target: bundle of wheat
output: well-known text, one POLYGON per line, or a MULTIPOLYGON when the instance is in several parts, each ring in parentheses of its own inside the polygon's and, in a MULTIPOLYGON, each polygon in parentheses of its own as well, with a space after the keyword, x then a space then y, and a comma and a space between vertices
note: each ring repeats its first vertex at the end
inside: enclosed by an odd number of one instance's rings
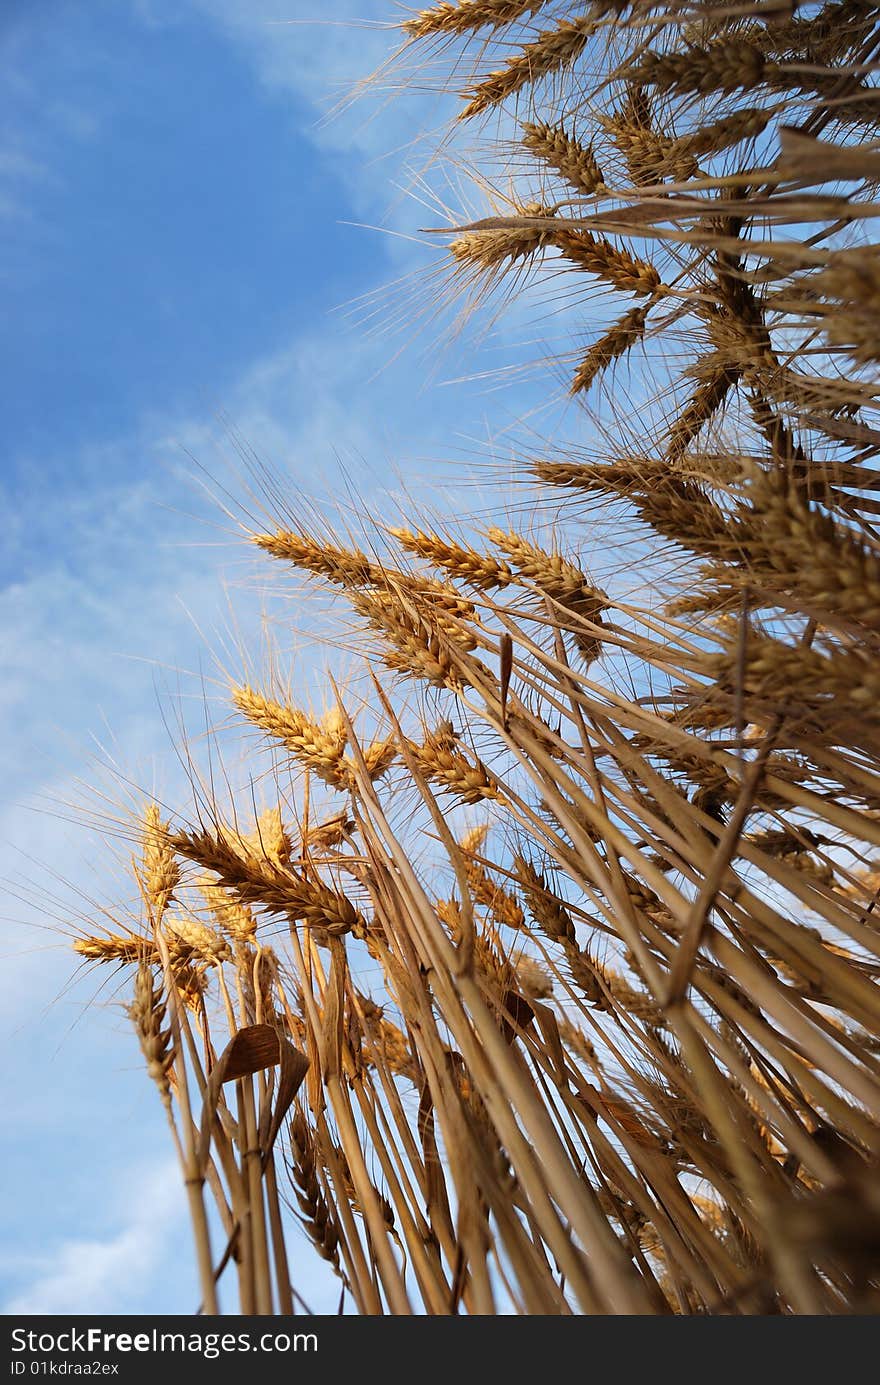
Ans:
POLYGON ((514 213, 461 224, 449 243, 449 273, 479 296, 508 275, 565 276, 575 301, 606 306, 608 324, 573 352, 572 394, 590 406, 581 454, 524 458, 523 473, 564 517, 554 542, 499 524, 440 534, 419 514, 383 533, 398 555, 386 562, 309 533, 253 534, 256 545, 338 591, 362 636, 363 657, 393 671, 372 681, 381 731, 363 740, 341 698, 321 720, 247 685, 232 688, 233 704, 285 762, 273 815, 247 836, 227 824, 247 820, 242 806, 212 804, 213 818, 171 828, 152 804, 143 823, 142 923, 77 942, 83 958, 134 967, 133 1022, 173 1128, 190 1197, 206 1312, 216 1311, 218 1277, 237 1273, 241 1311, 292 1313, 297 1296, 282 1181, 290 1178, 302 1228, 362 1314, 856 1313, 880 1309, 880 935, 877 924, 880 781, 880 543, 875 529, 880 259, 875 241, 878 8, 864 0, 671 7, 626 0, 447 0, 406 20, 403 58, 431 47, 455 84, 474 54, 461 119, 479 122, 487 160, 517 136, 530 179, 514 213), (591 529, 613 508, 651 570, 645 600, 600 590, 579 556, 586 505, 591 529), (638 350, 640 435, 622 445, 615 380, 638 350), (216 1203, 227 1244, 210 1244, 205 1188, 216 1203), (450 825, 459 804, 484 817, 465 834, 450 825))

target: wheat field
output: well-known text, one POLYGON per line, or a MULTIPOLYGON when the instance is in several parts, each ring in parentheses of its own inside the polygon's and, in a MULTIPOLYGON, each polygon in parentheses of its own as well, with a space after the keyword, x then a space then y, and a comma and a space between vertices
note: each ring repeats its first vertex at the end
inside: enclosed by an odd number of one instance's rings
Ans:
POLYGON ((188 1199, 204 1313, 219 1312, 218 1287, 242 1314, 294 1314, 308 1297, 311 1256, 331 1267, 347 1310, 367 1315, 859 1315, 880 1310, 880 660, 880 562, 877 386, 880 334, 878 7, 864 1, 656 4, 635 0, 461 0, 407 13, 384 80, 458 93, 478 214, 447 217, 439 266, 409 293, 450 296, 470 321, 515 310, 557 314, 558 354, 546 365, 580 419, 578 445, 523 452, 510 462, 520 502, 474 517, 423 513, 365 518, 361 537, 286 516, 246 537, 301 602, 331 600, 360 672, 345 685, 328 669, 323 706, 305 705, 290 669, 232 679, 227 696, 264 798, 223 796, 222 777, 192 771, 192 805, 146 804, 134 831, 139 914, 85 931, 74 944, 83 966, 121 969, 146 1069, 166 1112, 188 1199))

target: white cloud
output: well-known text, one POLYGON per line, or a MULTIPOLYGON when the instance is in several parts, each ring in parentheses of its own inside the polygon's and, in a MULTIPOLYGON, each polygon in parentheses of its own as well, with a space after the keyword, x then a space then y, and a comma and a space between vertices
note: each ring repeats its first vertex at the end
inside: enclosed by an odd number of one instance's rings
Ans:
POLYGON ((289 91, 323 109, 328 103, 349 91, 393 52, 398 40, 389 21, 389 8, 384 0, 333 0, 333 4, 306 16, 292 0, 190 0, 195 7, 246 48, 262 82, 271 89, 289 91))
POLYGON ((55 181, 46 164, 34 157, 22 142, 12 142, 8 138, 0 148, 0 221, 27 220, 31 214, 28 198, 33 185, 55 181))
POLYGON ((34 181, 43 181, 49 176, 49 172, 44 164, 36 160, 20 149, 12 148, 8 146, 0 149, 0 178, 14 177, 34 181))
POLYGON ((46 106, 46 113, 51 124, 62 135, 77 143, 88 143, 96 139, 102 130, 102 120, 99 111, 70 101, 54 100, 46 106))
MULTIPOLYGON (((158 1167, 130 1169, 116 1193, 121 1206, 116 1230, 104 1238, 72 1238, 47 1247, 39 1258, 20 1268, 32 1276, 3 1306, 2 1313, 9 1316, 82 1314, 91 1312, 115 1314, 144 1310, 161 1266, 167 1266, 167 1252, 177 1226, 187 1218, 185 1195, 177 1162, 171 1159, 158 1167)), ((180 1305, 180 1312, 193 1312, 197 1304, 191 1300, 180 1305)))

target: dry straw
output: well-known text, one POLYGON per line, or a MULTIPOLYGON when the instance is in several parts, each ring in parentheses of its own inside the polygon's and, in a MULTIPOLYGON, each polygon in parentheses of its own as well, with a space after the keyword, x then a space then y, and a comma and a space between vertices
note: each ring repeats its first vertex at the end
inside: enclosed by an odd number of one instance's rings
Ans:
POLYGON ((255 544, 345 602, 349 647, 365 669, 357 715, 328 683, 326 713, 311 715, 291 696, 240 683, 231 701, 273 754, 250 778, 270 787, 270 809, 254 818, 253 801, 201 802, 194 822, 150 806, 140 826, 142 917, 76 941, 82 961, 130 971, 136 1035, 171 1122, 189 1195, 205 1313, 231 1280, 242 1313, 288 1313, 308 1297, 309 1267, 295 1234, 338 1275, 344 1307, 365 1314, 854 1314, 880 1311, 880 934, 877 922, 880 780, 877 476, 878 249, 874 6, 839 0, 787 17, 768 5, 723 8, 464 0, 415 11, 403 24, 405 55, 429 50, 478 126, 487 169, 497 156, 489 116, 522 133, 514 217, 467 220, 451 237, 452 268, 480 297, 526 268, 553 293, 564 270, 574 408, 589 403, 578 445, 521 457, 531 522, 457 520, 456 536, 414 511, 396 526, 366 524, 362 548, 299 528, 254 535, 255 544), (224 1234, 214 1245, 204 1202, 210 1195, 224 1234), (363 716, 379 717, 383 731, 360 740, 363 716))

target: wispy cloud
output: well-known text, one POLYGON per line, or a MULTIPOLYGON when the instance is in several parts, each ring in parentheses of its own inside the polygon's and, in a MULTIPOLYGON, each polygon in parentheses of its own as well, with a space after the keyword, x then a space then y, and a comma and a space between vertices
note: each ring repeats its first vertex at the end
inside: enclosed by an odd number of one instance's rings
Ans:
POLYGON ((44 164, 34 159, 22 150, 7 146, 0 148, 0 179, 15 178, 31 181, 41 181, 50 176, 49 171, 44 164))
POLYGON ((434 156, 423 140, 428 126, 442 128, 456 98, 437 92, 433 105, 421 80, 416 91, 407 87, 396 61, 402 37, 395 24, 406 12, 388 5, 387 0, 337 0, 323 11, 317 5, 307 17, 288 0, 189 0, 192 7, 215 25, 241 50, 267 92, 287 100, 289 118, 295 119, 307 137, 343 170, 351 203, 365 216, 382 219, 393 200, 396 221, 408 231, 425 219, 415 202, 396 195, 391 183, 417 187, 422 169, 434 156))
POLYGON ((0 219, 9 221, 27 219, 31 214, 30 194, 34 185, 54 181, 53 176, 46 164, 34 156, 32 151, 21 145, 14 144, 8 140, 0 148, 0 219))
POLYGON ((374 141, 360 111, 349 123, 322 119, 345 101, 374 72, 381 68, 400 45, 400 33, 395 27, 395 10, 383 0, 333 0, 332 7, 305 7, 286 0, 190 0, 183 6, 176 0, 129 0, 131 12, 138 23, 151 30, 171 29, 193 15, 213 26, 239 47, 262 85, 270 92, 297 100, 300 120, 304 114, 317 142, 361 158, 367 146, 372 153, 388 148, 379 138, 374 141))
POLYGON ((192 5, 247 48, 261 80, 270 88, 296 95, 322 109, 346 94, 386 59, 398 41, 389 21, 389 8, 379 0, 335 0, 332 9, 305 16, 286 0, 261 0, 257 5, 245 0, 191 0, 192 5))
MULTIPOLYGON (((58 40, 54 51, 46 42, 45 16, 40 5, 20 6, 16 12, 4 13, 0 33, 0 83, 3 93, 2 109, 4 136, 0 151, 0 192, 12 201, 12 189, 19 189, 23 199, 29 185, 48 182, 57 183, 63 175, 62 151, 65 143, 91 141, 100 129, 102 99, 96 94, 94 78, 103 71, 107 57, 97 41, 85 56, 78 52, 73 60, 86 80, 80 84, 84 94, 92 86, 87 100, 57 95, 46 84, 47 64, 51 65, 53 51, 71 59, 75 47, 76 17, 60 11, 53 16, 58 40), (66 33, 72 18, 74 27, 66 33)), ((50 81, 58 81, 58 72, 53 72, 50 81)))
MULTIPOLYGON (((81 1314, 91 1312, 116 1315, 145 1309, 154 1296, 159 1268, 167 1273, 169 1248, 179 1226, 186 1223, 186 1204, 178 1166, 173 1159, 158 1166, 129 1168, 116 1191, 119 1205, 115 1228, 107 1236, 74 1238, 47 1245, 43 1253, 18 1269, 23 1282, 3 1306, 2 1312, 9 1316, 81 1314)), ((177 1311, 191 1314, 197 1305, 197 1290, 187 1271, 175 1273, 179 1291, 187 1295, 177 1311)), ((165 1311, 171 1311, 167 1284, 162 1296, 166 1301, 165 1311)))

